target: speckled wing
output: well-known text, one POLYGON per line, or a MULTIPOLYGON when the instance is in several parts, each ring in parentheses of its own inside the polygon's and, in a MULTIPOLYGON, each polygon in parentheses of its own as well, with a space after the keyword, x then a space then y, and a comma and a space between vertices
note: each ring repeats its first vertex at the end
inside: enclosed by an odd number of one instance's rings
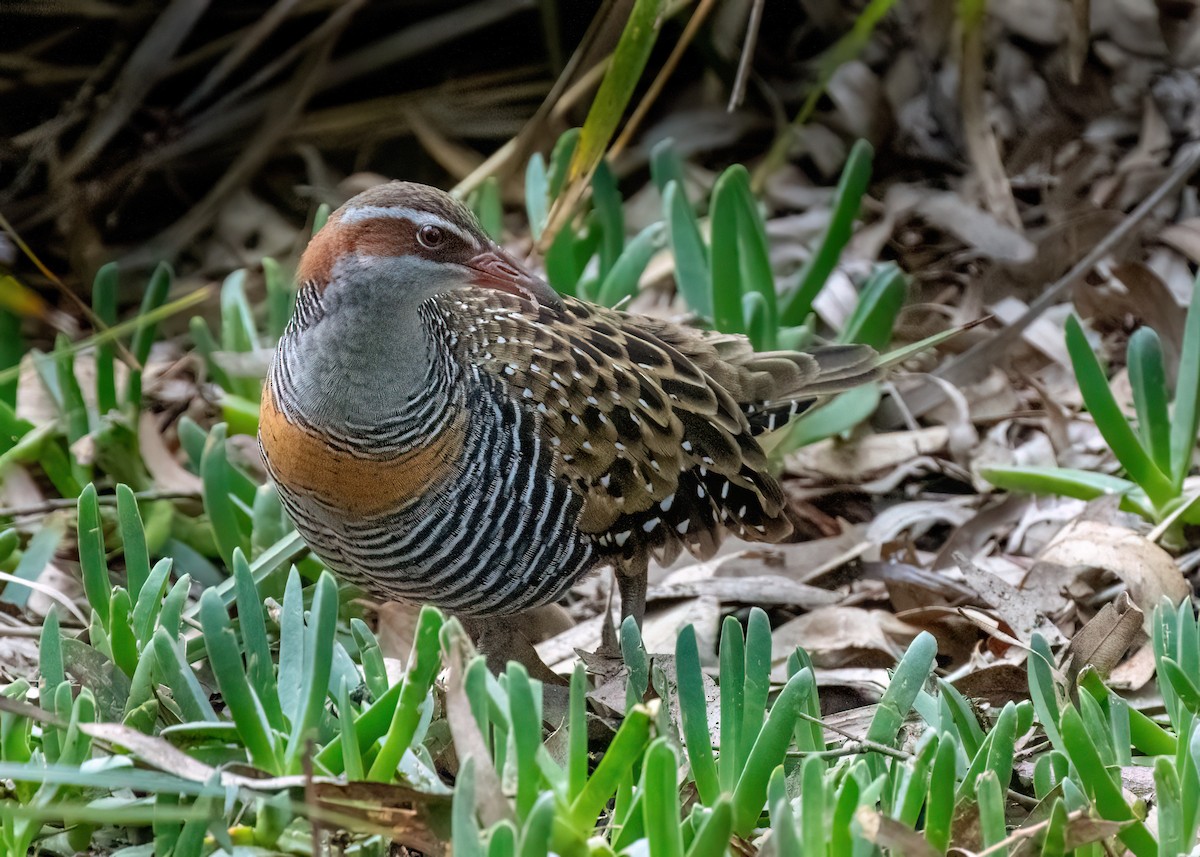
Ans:
MULTIPOLYGON (((754 435, 771 413, 792 408, 793 394, 818 388, 824 364, 808 355, 789 353, 755 355, 744 338, 709 334, 564 298, 563 310, 541 307, 509 294, 464 290, 447 297, 462 359, 502 382, 513 398, 527 401, 546 442, 555 450, 555 472, 585 499, 579 529, 594 536, 600 551, 632 568, 644 564, 651 555, 668 562, 683 548, 700 557, 712 555, 725 529, 752 541, 779 541, 791 532, 778 482, 766 472, 767 461, 754 435)), ((847 359, 830 363, 858 365, 859 359, 847 359)))

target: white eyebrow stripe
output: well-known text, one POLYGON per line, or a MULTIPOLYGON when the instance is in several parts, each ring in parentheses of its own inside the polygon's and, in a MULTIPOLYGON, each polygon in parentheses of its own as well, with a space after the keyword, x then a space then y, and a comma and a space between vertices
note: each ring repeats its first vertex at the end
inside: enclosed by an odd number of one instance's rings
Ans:
POLYGON ((406 219, 414 223, 418 228, 427 225, 433 225, 454 233, 470 245, 478 249, 483 249, 475 236, 443 217, 434 213, 405 207, 363 206, 356 206, 345 210, 340 217, 340 223, 350 224, 378 218, 406 219))

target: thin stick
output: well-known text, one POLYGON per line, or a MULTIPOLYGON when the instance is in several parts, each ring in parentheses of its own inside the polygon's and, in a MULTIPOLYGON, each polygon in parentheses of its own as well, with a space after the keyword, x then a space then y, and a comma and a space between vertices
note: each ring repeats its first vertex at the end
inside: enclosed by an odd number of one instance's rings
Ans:
POLYGON ((743 48, 733 87, 727 107, 727 112, 732 113, 744 100, 747 82, 761 24, 762 13, 764 4, 763 0, 755 0, 750 11, 743 48))
MULTIPOLYGON (((1180 148, 1176 164, 1163 182, 1066 273, 1041 293, 1022 316, 992 337, 974 346, 936 371, 934 375, 959 387, 977 381, 982 371, 998 363, 1009 348, 1035 320, 1059 300, 1068 289, 1081 280, 1115 247, 1131 235, 1139 224, 1164 200, 1183 186, 1200 167, 1200 144, 1192 143, 1180 148)), ((907 396, 906 404, 914 416, 921 417, 946 399, 944 389, 928 384, 907 396)), ((889 423, 895 421, 893 413, 886 418, 889 423)))

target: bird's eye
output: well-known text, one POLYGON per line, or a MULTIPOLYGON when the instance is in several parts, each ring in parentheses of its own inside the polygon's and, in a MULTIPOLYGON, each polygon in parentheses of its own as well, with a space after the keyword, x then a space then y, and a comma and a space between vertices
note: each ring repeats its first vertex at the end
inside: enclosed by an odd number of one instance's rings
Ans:
POLYGON ((421 227, 418 233, 418 241, 425 247, 429 249, 435 249, 444 243, 445 239, 445 235, 442 229, 432 224, 428 224, 421 227))

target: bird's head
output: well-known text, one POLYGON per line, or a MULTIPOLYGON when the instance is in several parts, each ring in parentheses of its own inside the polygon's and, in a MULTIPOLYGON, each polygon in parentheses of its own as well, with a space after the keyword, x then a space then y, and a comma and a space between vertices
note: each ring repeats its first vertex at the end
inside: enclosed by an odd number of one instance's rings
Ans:
POLYGON ((297 283, 320 291, 324 307, 349 304, 370 311, 385 312, 415 305, 437 293, 468 287, 492 289, 513 294, 545 307, 562 305, 552 288, 488 236, 468 208, 448 194, 423 184, 395 181, 375 187, 355 196, 338 209, 310 242, 297 269, 297 283))

